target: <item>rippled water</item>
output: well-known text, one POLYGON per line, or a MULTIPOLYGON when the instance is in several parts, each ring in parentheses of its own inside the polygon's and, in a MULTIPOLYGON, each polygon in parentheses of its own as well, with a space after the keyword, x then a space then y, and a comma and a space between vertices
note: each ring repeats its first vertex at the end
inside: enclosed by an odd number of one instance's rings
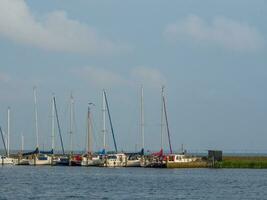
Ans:
POLYGON ((267 199, 267 170, 259 170, 221 169, 217 170, 213 169, 154 169, 132 168, 97 168, 75 167, 58 167, 10 166, 0 167, 0 199, 204 199, 267 199))

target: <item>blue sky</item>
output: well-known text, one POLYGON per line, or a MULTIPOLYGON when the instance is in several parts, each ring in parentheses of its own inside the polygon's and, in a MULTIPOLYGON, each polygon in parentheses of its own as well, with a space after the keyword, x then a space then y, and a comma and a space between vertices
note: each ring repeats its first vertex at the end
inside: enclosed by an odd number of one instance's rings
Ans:
MULTIPOLYGON (((210 148, 216 148, 228 151, 267 151, 266 143, 267 139, 267 94, 267 70, 266 23, 267 3, 263 0, 252 1, 248 0, 224 1, 175 1, 149 0, 145 1, 115 0, 110 1, 58 0, 0 0, 0 103, 0 125, 6 130, 6 118, 7 106, 11 107, 12 120, 11 133, 11 148, 20 149, 20 136, 22 132, 25 138, 25 148, 32 149, 35 145, 33 97, 33 86, 37 85, 40 131, 40 143, 49 148, 51 141, 51 119, 50 106, 52 92, 56 94, 64 136, 64 140, 67 150, 69 146, 68 123, 68 111, 69 97, 72 90, 75 100, 75 111, 76 127, 74 144, 76 149, 85 149, 85 119, 88 100, 97 104, 93 109, 95 133, 98 145, 94 148, 101 147, 101 88, 107 89, 119 149, 132 150, 141 143, 139 129, 139 85, 144 84, 145 96, 145 142, 147 149, 160 149, 160 88, 162 84, 166 85, 167 104, 173 149, 179 150, 182 143, 190 151, 204 151, 210 148)), ((109 148, 112 149, 111 135, 109 134, 109 148)), ((59 139, 57 138, 57 147, 59 150, 59 139)))

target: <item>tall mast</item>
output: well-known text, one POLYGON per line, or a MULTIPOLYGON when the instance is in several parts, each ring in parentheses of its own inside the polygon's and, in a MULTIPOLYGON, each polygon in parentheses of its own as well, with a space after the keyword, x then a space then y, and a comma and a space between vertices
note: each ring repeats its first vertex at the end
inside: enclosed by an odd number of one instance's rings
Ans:
POLYGON ((93 137, 92 136, 92 129, 93 131, 92 124, 92 120, 91 116, 90 105, 95 105, 91 103, 89 103, 88 106, 87 121, 87 152, 88 154, 93 152, 92 141, 93 137))
POLYGON ((35 118, 35 123, 36 139, 36 146, 38 149, 39 145, 39 137, 38 122, 38 117, 37 102, 37 98, 36 87, 33 88, 34 96, 34 102, 35 118))
POLYGON ((70 151, 72 154, 73 150, 73 125, 74 115, 73 117, 74 113, 74 99, 72 94, 71 93, 70 100, 70 151))
POLYGON ((164 128, 163 130, 164 122, 164 105, 163 107, 164 101, 163 103, 164 95, 164 86, 162 86, 161 91, 161 149, 163 149, 163 136, 164 128))
POLYGON ((55 148, 55 108, 53 100, 54 96, 54 93, 52 96, 52 122, 51 120, 52 124, 50 125, 52 125, 51 130, 52 128, 51 133, 51 138, 52 142, 51 147, 53 151, 55 148))
POLYGON ((103 147, 105 151, 106 148, 106 131, 107 133, 106 126, 106 106, 105 95, 105 91, 103 88, 102 97, 102 116, 103 130, 102 128, 103 136, 103 147))
POLYGON ((144 105, 143 90, 143 86, 141 86, 141 121, 139 122, 141 122, 140 126, 141 124, 141 129, 142 143, 142 148, 143 150, 145 145, 144 142, 145 144, 144 139, 144 105))
POLYGON ((7 116, 8 120, 7 118, 7 157, 9 157, 10 149, 10 107, 8 107, 7 116))
POLYGON ((24 150, 24 136, 22 132, 21 134, 21 150, 22 154, 24 150))

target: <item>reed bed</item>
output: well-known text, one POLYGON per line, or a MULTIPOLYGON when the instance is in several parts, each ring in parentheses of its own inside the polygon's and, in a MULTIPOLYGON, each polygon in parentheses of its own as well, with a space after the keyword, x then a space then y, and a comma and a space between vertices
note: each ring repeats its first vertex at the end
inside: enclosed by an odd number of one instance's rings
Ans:
POLYGON ((223 162, 217 162, 215 163, 215 167, 220 168, 242 168, 261 169, 267 169, 267 157, 259 156, 227 156, 223 157, 223 162))

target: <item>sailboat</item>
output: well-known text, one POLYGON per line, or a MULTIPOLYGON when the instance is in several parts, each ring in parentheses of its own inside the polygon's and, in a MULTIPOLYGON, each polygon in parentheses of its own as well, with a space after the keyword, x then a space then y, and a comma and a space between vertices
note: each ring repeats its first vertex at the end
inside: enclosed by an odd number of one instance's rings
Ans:
POLYGON ((185 152, 178 154, 173 153, 171 142, 170 132, 169 128, 169 124, 168 120, 166 104, 166 98, 164 92, 164 85, 162 88, 162 96, 161 94, 162 102, 162 106, 161 125, 161 150, 158 152, 153 154, 153 162, 150 163, 152 167, 167 167, 168 163, 188 163, 197 161, 197 157, 189 156, 185 154, 185 152), (165 120, 167 134, 168 136, 169 150, 169 154, 165 155, 164 156, 163 147, 163 129, 164 131, 163 124, 165 120))
POLYGON ((82 156, 82 160, 81 165, 84 166, 100 166, 104 161, 102 155, 98 154, 94 154, 93 152, 93 148, 92 144, 93 140, 92 131, 93 130, 92 125, 92 120, 90 108, 91 105, 95 105, 93 103, 89 103, 88 105, 87 118, 87 146, 86 148, 87 152, 82 156))
POLYGON ((173 153, 171 144, 170 133, 168 121, 167 112, 166 103, 166 99, 164 95, 163 96, 163 103, 165 118, 167 130, 169 143, 170 148, 170 152, 166 157, 165 161, 167 162, 167 166, 168 168, 168 164, 172 164, 172 163, 176 164, 185 163, 189 163, 197 161, 199 159, 196 157, 187 155, 185 150, 184 152, 182 147, 182 153, 177 154, 173 153))
POLYGON ((127 158, 126 154, 122 153, 118 153, 117 146, 115 138, 113 126, 112 122, 111 117, 109 106, 107 98, 107 95, 105 90, 103 90, 102 95, 103 105, 102 103, 103 121, 103 131, 104 147, 105 150, 106 146, 105 136, 106 132, 105 119, 106 111, 108 114, 109 122, 111 130, 113 140, 115 151, 114 153, 104 155, 104 161, 103 166, 108 167, 125 167, 127 162, 127 158))
POLYGON ((21 151, 18 155, 18 165, 29 165, 29 159, 25 158, 22 157, 22 156, 24 152, 24 137, 22 133, 21 135, 21 151))
POLYGON ((0 130, 3 143, 5 151, 5 155, 0 155, 0 164, 5 165, 14 165, 16 162, 16 160, 10 157, 9 154, 9 150, 10 146, 9 148, 10 140, 10 107, 8 107, 8 125, 7 142, 7 146, 6 148, 6 143, 5 138, 3 134, 2 128, 0 126, 0 130))
POLYGON ((39 135, 38 122, 38 118, 37 101, 37 96, 36 87, 33 88, 34 97, 34 101, 35 117, 35 122, 36 140, 36 146, 35 155, 34 153, 32 159, 29 160, 29 164, 32 165, 51 165, 52 163, 52 156, 51 158, 50 154, 53 154, 53 150, 51 151, 39 151, 39 135))
POLYGON ((161 138, 161 147, 159 152, 154 153, 150 155, 149 159, 144 166, 145 167, 166 167, 166 156, 164 155, 163 146, 163 142, 164 124, 164 118, 165 120, 165 121, 167 129, 168 137, 170 151, 172 154, 172 149, 170 137, 168 123, 166 109, 165 99, 164 90, 164 86, 162 86, 161 91, 161 130, 160 134, 161 138))
POLYGON ((142 141, 142 148, 140 152, 130 153, 127 154, 127 163, 126 167, 139 167, 143 165, 144 161, 144 99, 143 101, 144 97, 143 86, 141 86, 141 92, 140 115, 140 129, 142 141))
POLYGON ((71 92, 70 99, 70 118, 69 122, 70 128, 69 126, 70 142, 70 148, 69 165, 72 166, 81 166, 82 158, 80 155, 73 155, 73 136, 74 130, 73 132, 74 116, 74 98, 71 92))
POLYGON ((69 158, 65 153, 64 147, 63 140, 61 132, 61 129, 59 121, 58 113, 56 103, 56 99, 54 95, 53 96, 53 102, 55 114, 58 128, 58 134, 59 132, 61 146, 62 152, 62 156, 58 157, 59 158, 55 161, 55 165, 60 166, 69 166, 70 164, 70 160, 69 158))

